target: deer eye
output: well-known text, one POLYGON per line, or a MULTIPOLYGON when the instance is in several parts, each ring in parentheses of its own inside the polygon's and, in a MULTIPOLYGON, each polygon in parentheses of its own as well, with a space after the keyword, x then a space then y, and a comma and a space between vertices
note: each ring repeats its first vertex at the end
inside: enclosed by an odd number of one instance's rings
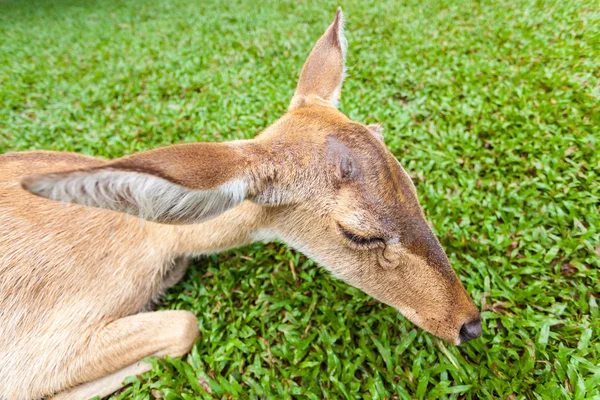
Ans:
POLYGON ((371 236, 364 236, 357 234, 346 228, 342 226, 338 223, 338 228, 343 237, 352 245, 357 248, 362 249, 369 249, 380 248, 385 246, 385 241, 383 238, 371 236))

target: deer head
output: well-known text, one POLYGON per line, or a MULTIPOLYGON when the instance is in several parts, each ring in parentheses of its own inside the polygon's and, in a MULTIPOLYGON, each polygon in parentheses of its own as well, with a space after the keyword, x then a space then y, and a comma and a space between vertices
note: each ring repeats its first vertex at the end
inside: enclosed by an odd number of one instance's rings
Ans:
POLYGON ((315 45, 304 65, 287 113, 253 140, 222 143, 183 144, 135 154, 93 168, 27 177, 22 182, 23 187, 33 193, 51 199, 77 203, 132 214, 154 222, 170 224, 196 224, 214 218, 246 201, 251 202, 264 209, 253 236, 255 240, 280 239, 314 259, 338 277, 398 310, 413 323, 438 336, 458 344, 481 335, 480 315, 452 269, 446 255, 425 217, 411 179, 385 145, 379 127, 352 121, 336 109, 344 74, 345 40, 343 34, 342 11, 338 9, 335 19, 315 45))

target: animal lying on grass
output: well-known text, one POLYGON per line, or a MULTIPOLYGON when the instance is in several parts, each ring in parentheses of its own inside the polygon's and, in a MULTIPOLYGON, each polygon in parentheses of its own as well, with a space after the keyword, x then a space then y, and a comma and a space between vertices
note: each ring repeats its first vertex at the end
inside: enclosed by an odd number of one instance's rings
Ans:
POLYGON ((304 65, 288 112, 253 140, 175 145, 108 161, 70 153, 46 152, 9 153, 0 157, 0 400, 35 399, 56 394, 56 399, 79 399, 108 395, 122 387, 123 378, 150 370, 142 360, 148 356, 181 356, 189 350, 200 333, 194 314, 182 310, 149 312, 158 296, 182 278, 190 257, 227 250, 256 241, 281 240, 319 262, 339 278, 399 310, 407 318, 424 329, 457 345, 481 335, 481 316, 454 273, 445 254, 425 218, 410 178, 385 146, 379 127, 353 122, 336 109, 344 73, 345 42, 342 30, 342 13, 339 9, 332 24, 317 42, 304 65))

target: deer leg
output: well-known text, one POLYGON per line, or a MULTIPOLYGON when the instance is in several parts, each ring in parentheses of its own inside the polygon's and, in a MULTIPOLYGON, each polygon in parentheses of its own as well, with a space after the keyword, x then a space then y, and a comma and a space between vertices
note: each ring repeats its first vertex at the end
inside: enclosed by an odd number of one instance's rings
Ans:
POLYGON ((93 337, 87 350, 80 360, 75 360, 81 367, 82 372, 77 378, 77 382, 86 382, 58 394, 51 400, 76 400, 87 399, 97 396, 101 398, 110 395, 124 386, 123 381, 127 376, 136 375, 146 372, 151 368, 149 364, 143 362, 144 358, 151 356, 163 357, 167 355, 174 357, 182 356, 189 351, 199 334, 197 320, 193 314, 186 311, 174 310, 138 314, 119 319, 107 325, 93 337))

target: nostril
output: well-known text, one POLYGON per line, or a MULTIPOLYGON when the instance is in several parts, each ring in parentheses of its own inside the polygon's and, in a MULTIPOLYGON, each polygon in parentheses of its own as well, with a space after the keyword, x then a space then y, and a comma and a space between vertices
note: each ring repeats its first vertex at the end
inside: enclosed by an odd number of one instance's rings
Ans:
POLYGON ((462 344, 473 339, 480 337, 482 333, 482 325, 481 320, 479 317, 462 325, 459 334, 460 343, 462 344))

